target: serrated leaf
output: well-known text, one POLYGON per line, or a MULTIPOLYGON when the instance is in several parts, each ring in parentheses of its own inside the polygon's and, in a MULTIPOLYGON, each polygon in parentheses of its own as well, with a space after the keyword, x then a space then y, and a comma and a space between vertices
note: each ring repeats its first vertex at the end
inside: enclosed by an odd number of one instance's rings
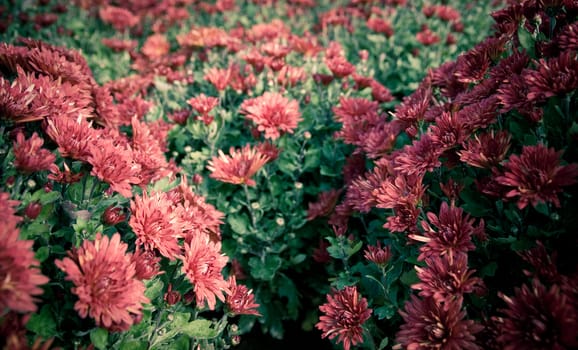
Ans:
POLYGON ((238 214, 233 214, 228 216, 227 218, 227 222, 235 233, 242 235, 249 233, 249 219, 246 214, 240 213, 238 214))
POLYGON ((90 333, 90 338, 91 342, 96 348, 100 350, 104 350, 107 349, 108 339, 108 331, 102 328, 94 328, 90 333))
POLYGON ((50 247, 46 246, 41 246, 35 253, 35 258, 41 263, 47 259, 50 253, 50 247))
POLYGON ((151 300, 158 298, 161 294, 164 287, 163 283, 159 278, 155 278, 155 279, 147 281, 146 282, 145 286, 146 284, 145 296, 151 300))
POLYGON ((256 257, 252 257, 249 261, 250 270, 251 274, 254 278, 263 280, 268 281, 272 280, 282 263, 282 259, 276 255, 268 255, 262 260, 256 257))
POLYGON ((401 275, 400 280, 404 285, 410 286, 419 282, 420 281, 415 270, 416 269, 412 269, 408 271, 407 271, 401 275))
POLYGON ((145 350, 148 348, 148 344, 146 341, 142 341, 130 340, 132 341, 127 341, 122 343, 120 346, 120 350, 145 350))
POLYGON ((213 323, 211 321, 204 319, 197 319, 185 325, 181 328, 181 332, 186 335, 192 338, 197 339, 210 339, 215 338, 218 334, 217 330, 213 327, 213 323))
POLYGON ((57 324, 54 318, 49 306, 46 305, 41 308, 40 312, 31 314, 30 318, 26 325, 27 329, 43 338, 51 338, 57 335, 56 324, 57 324))

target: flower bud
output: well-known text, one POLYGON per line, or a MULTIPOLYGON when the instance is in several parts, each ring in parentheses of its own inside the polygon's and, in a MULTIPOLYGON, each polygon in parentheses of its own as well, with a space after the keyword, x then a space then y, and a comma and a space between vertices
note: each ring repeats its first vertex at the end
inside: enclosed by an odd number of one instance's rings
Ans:
POLYGON ((170 305, 174 305, 180 301, 181 299, 181 294, 177 291, 173 291, 172 288, 172 284, 169 284, 168 287, 167 291, 164 296, 164 300, 170 305))
POLYGON ((24 212, 25 216, 32 220, 36 219, 40 213, 42 209, 42 205, 38 202, 36 201, 28 204, 28 206, 26 207, 24 212))
POLYGON ((102 219, 105 224, 112 226, 117 224, 126 220, 126 215, 123 210, 123 208, 110 205, 112 206, 107 207, 104 212, 102 216, 102 219))

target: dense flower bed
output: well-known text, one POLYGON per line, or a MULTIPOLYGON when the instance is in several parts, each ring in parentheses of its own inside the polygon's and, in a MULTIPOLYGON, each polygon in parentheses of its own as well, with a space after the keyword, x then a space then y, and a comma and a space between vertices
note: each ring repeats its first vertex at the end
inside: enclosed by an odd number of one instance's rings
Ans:
POLYGON ((569 349, 578 347, 578 261, 575 257, 578 196, 578 99, 578 4, 575 0, 466 2, 322 0, 260 1, 217 0, 113 1, 78 0, 68 6, 48 0, 0 6, 0 165, 0 343, 4 349, 194 349, 261 348, 260 335, 302 345, 285 333, 288 324, 324 340, 328 348, 405 349, 569 349))

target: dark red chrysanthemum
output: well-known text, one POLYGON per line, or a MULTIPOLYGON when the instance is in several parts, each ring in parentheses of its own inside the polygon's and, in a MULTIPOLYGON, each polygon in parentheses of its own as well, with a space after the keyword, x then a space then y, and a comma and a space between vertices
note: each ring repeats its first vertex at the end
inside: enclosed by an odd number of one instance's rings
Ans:
POLYGON ((565 94, 578 88, 578 61, 574 52, 570 51, 565 51, 557 57, 547 60, 541 59, 537 64, 537 70, 526 70, 524 74, 525 81, 527 82, 529 91, 526 97, 530 100, 536 100, 540 101, 552 96, 565 94))
POLYGON ((458 152, 461 161, 469 165, 480 168, 485 168, 490 169, 498 165, 505 158, 510 146, 511 135, 506 131, 500 131, 496 133, 492 129, 492 131, 476 135, 463 143, 463 150, 458 152))
POLYGON ((495 317, 496 321, 499 325, 500 334, 497 340, 502 345, 504 350, 532 349, 549 350, 562 350, 578 347, 578 320, 576 310, 569 302, 568 297, 560 291, 560 286, 552 285, 548 290, 538 279, 534 279, 531 286, 524 285, 515 290, 515 296, 509 297, 500 292, 499 295, 506 303, 509 308, 501 310, 505 317, 495 317))
POLYGON ((327 302, 319 307, 320 311, 324 313, 319 319, 315 327, 322 331, 322 338, 337 339, 337 343, 343 343, 344 350, 349 350, 351 347, 363 342, 363 325, 371 316, 372 310, 368 308, 367 300, 360 295, 355 286, 347 286, 341 290, 333 290, 332 294, 327 294, 327 302))
POLYGON ((89 316, 94 319, 97 325, 113 331, 128 330, 142 314, 142 304, 150 302, 144 294, 146 288, 141 280, 137 279, 135 273, 135 265, 131 258, 131 254, 127 254, 127 245, 120 240, 120 236, 117 232, 111 239, 98 233, 94 242, 85 240, 80 248, 70 253, 70 257, 55 261, 56 266, 67 274, 67 280, 72 281, 74 285, 72 292, 79 298, 74 307, 82 318, 89 316))
POLYGON ((421 282, 410 286, 414 289, 419 290, 419 295, 423 297, 432 297, 436 303, 447 305, 451 305, 450 300, 462 300, 464 294, 473 292, 476 288, 481 287, 483 283, 481 279, 473 276, 475 270, 468 269, 468 260, 466 255, 459 255, 451 264, 447 257, 443 256, 434 255, 425 260, 427 267, 422 267, 416 266, 417 275, 421 282))
POLYGON ((410 145, 405 146, 395 159, 395 169, 401 173, 407 175, 412 175, 423 176, 426 172, 431 171, 441 166, 440 156, 441 156, 443 150, 435 145, 430 135, 426 133, 422 135, 420 139, 416 140, 410 145))
POLYGON ((497 177, 496 180, 499 184, 509 187, 511 190, 504 195, 508 198, 518 197, 517 205, 521 210, 529 204, 535 206, 541 203, 552 203, 557 207, 561 206, 557 194, 562 191, 562 187, 574 184, 578 175, 578 164, 560 165, 560 158, 563 151, 557 151, 552 148, 548 148, 541 144, 533 146, 524 146, 520 155, 511 155, 508 161, 504 166, 504 171, 502 175, 497 177))
POLYGON ((308 205, 307 216, 307 220, 311 221, 318 217, 327 216, 331 214, 334 209, 336 205, 342 190, 335 189, 331 189, 331 190, 320 192, 316 202, 310 202, 308 205))
POLYGON ((449 206, 446 202, 443 202, 440 208, 439 216, 431 212, 426 213, 429 223, 425 220, 421 222, 422 227, 425 231, 423 236, 415 234, 408 236, 412 239, 426 243, 420 249, 419 261, 428 258, 446 255, 451 265, 458 256, 467 254, 468 251, 475 249, 475 247, 471 240, 471 236, 476 233, 477 228, 474 225, 474 219, 464 212, 462 208, 453 205, 449 206))
POLYGON ((475 334, 481 331, 483 327, 472 320, 465 320, 466 312, 461 310, 461 301, 454 300, 442 305, 437 303, 433 298, 429 297, 422 299, 412 295, 410 300, 406 302, 404 310, 399 312, 405 322, 397 333, 396 337, 397 345, 392 349, 437 350, 483 350, 476 342, 475 334))
POLYGON ((368 260, 383 268, 387 265, 392 255, 390 246, 381 247, 381 241, 378 241, 376 246, 368 245, 364 253, 364 257, 368 260))

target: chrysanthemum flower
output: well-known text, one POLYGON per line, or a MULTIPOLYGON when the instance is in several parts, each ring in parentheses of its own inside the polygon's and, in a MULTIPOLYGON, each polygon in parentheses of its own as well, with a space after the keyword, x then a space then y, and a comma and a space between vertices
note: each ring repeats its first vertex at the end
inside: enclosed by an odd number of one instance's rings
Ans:
POLYGON ((482 279, 472 276, 476 271, 468 269, 468 260, 466 255, 458 255, 451 264, 447 257, 443 256, 434 255, 426 260, 427 267, 422 267, 416 266, 417 275, 421 282, 411 286, 412 289, 420 290, 419 295, 423 297, 432 297, 438 303, 444 303, 444 305, 450 305, 449 300, 462 300, 464 294, 473 292, 478 287, 482 287, 482 279))
POLYGON ((15 207, 19 206, 19 201, 10 199, 10 193, 0 192, 0 211, 3 215, 0 216, 0 226, 12 227, 16 227, 22 220, 21 216, 16 215, 15 207))
POLYGON ((37 171, 48 170, 55 161, 56 157, 53 153, 46 149, 42 148, 44 141, 35 131, 29 139, 26 140, 23 132, 20 131, 16 136, 13 149, 15 157, 14 166, 19 170, 25 173, 32 173, 37 171))
POLYGON ((395 169, 401 173, 407 175, 412 175, 423 176, 427 171, 432 171, 436 168, 441 166, 440 156, 443 150, 442 150, 434 144, 431 136, 427 133, 422 135, 420 139, 416 140, 410 145, 406 145, 403 150, 395 159, 395 169))
POLYGON ((475 334, 481 331, 483 327, 472 320, 465 320, 466 315, 465 311, 461 311, 461 301, 449 301, 447 305, 441 305, 435 302, 433 298, 420 299, 413 294, 410 299, 406 302, 404 310, 398 311, 406 323, 401 325, 396 337, 397 345, 392 349, 455 350, 483 350, 476 342, 475 334))
POLYGON ((70 257, 55 261, 56 266, 66 273, 66 279, 73 282, 72 292, 79 298, 74 307, 82 318, 89 316, 94 319, 97 325, 112 330, 128 330, 135 321, 142 313, 142 304, 150 301, 144 296, 145 286, 135 275, 135 265, 131 258, 131 254, 127 254, 127 244, 121 242, 119 233, 114 234, 111 239, 98 233, 94 242, 85 239, 80 248, 70 253, 70 257))
POLYGON ((101 180, 109 184, 111 189, 128 198, 132 198, 132 184, 141 184, 140 173, 141 169, 140 164, 136 163, 133 157, 133 151, 129 148, 118 145, 116 141, 109 137, 96 139, 89 147, 90 154, 87 160, 92 166, 91 175, 98 177, 101 180))
POLYGON ((229 69, 222 69, 213 67, 208 70, 204 76, 204 79, 210 83, 219 91, 224 91, 229 84, 231 77, 231 73, 229 69))
POLYGON ((119 7, 108 5, 103 7, 99 11, 99 15, 102 21, 110 24, 118 31, 122 31, 129 28, 133 27, 139 23, 139 17, 135 15, 127 9, 119 7))
POLYGON ((228 259, 225 255, 221 253, 221 243, 211 241, 207 235, 201 234, 192 237, 190 243, 184 243, 184 255, 180 257, 183 262, 182 270, 193 285, 193 289, 196 297, 197 306, 202 307, 206 304, 210 310, 214 310, 216 305, 216 298, 225 302, 225 294, 230 294, 229 283, 222 277, 222 269, 226 266, 228 259))
POLYGON ((143 246, 147 250, 156 250, 162 255, 172 260, 181 253, 181 248, 177 240, 182 237, 182 230, 179 217, 180 213, 173 205, 166 192, 157 192, 149 195, 145 192, 142 196, 136 196, 131 202, 131 210, 132 214, 129 223, 134 232, 137 237, 136 243, 143 246))
POLYGON ((152 60, 161 58, 169 53, 170 49, 170 44, 167 39, 165 35, 161 34, 153 34, 147 38, 140 51, 148 58, 152 60))
POLYGON ((187 182, 186 176, 182 176, 180 185, 172 189, 167 193, 173 204, 184 209, 179 211, 179 218, 182 223, 182 232, 186 242, 189 242, 193 236, 204 234, 208 235, 214 241, 219 241, 221 237, 220 225, 223 224, 224 214, 216 209, 212 204, 207 203, 204 197, 194 192, 187 182))
POLYGON ((540 101, 552 96, 565 94, 578 88, 578 61, 574 52, 570 51, 565 51, 557 57, 547 60, 539 59, 537 70, 525 70, 524 77, 529 87, 529 91, 526 97, 530 100, 536 100, 540 101))
POLYGON ((363 342, 363 324, 371 317, 372 309, 368 308, 368 301, 360 295, 355 286, 347 286, 341 290, 333 290, 332 294, 327 294, 327 302, 319 307, 320 311, 324 313, 319 319, 315 327, 322 331, 322 338, 337 339, 337 343, 343 343, 344 350, 349 350, 351 347, 363 342))
POLYGON ((388 263, 392 256, 391 251, 391 246, 381 247, 381 241, 378 241, 376 246, 368 245, 364 253, 364 258, 372 262, 381 267, 385 267, 388 263))
POLYGON ((45 130, 46 134, 58 145, 58 149, 62 157, 68 157, 77 160, 87 161, 90 154, 90 143, 97 137, 95 129, 92 128, 90 123, 83 119, 76 119, 55 117, 47 119, 45 130))
POLYGON ((424 230, 424 235, 411 234, 408 238, 427 243, 420 248, 421 253, 417 259, 422 260, 436 256, 446 255, 451 265, 459 255, 465 255, 469 251, 475 249, 475 247, 471 240, 471 236, 475 233, 477 228, 474 225, 474 219, 464 213, 463 209, 453 205, 449 206, 446 202, 443 202, 440 209, 439 216, 431 212, 427 213, 428 222, 424 220, 421 223, 424 230))
POLYGON ((230 148, 229 155, 225 155, 221 150, 218 151, 219 155, 212 158, 208 163, 207 169, 212 172, 209 176, 220 181, 235 184, 246 184, 250 186, 255 186, 256 182, 251 177, 257 173, 270 159, 261 153, 257 149, 248 144, 241 149, 230 148))
POLYGON ((535 206, 541 203, 547 203, 551 202, 557 207, 561 206, 558 198, 557 193, 562 191, 562 187, 574 184, 578 175, 578 164, 560 165, 560 159, 562 151, 557 152, 552 148, 548 148, 541 144, 532 146, 524 146, 520 155, 511 155, 508 161, 504 166, 504 171, 503 175, 497 177, 496 181, 500 184, 512 189, 504 195, 508 198, 518 197, 517 205, 521 209, 525 208, 529 203, 535 206))
POLYGON ((338 189, 333 189, 321 192, 318 194, 317 201, 308 203, 307 218, 308 221, 314 220, 315 218, 330 215, 334 209, 336 205, 342 190, 338 189))
POLYGON ((228 280, 230 292, 226 298, 226 302, 227 308, 231 314, 236 315, 252 315, 261 316, 257 309, 260 305, 255 302, 255 297, 251 290, 249 290, 246 286, 242 285, 238 285, 236 281, 236 277, 231 275, 228 280))
POLYGON ((257 124, 258 130, 265 133, 265 138, 274 140, 280 137, 282 133, 292 133, 302 119, 299 110, 299 103, 295 100, 290 100, 275 92, 266 92, 261 96, 245 100, 240 107, 240 113, 246 115, 246 118, 257 124))
MULTIPOLYGON (((32 249, 34 242, 31 240, 19 240, 19 233, 15 220, 10 220, 6 224, 0 221, 0 310, 12 310, 18 312, 34 312, 38 309, 34 302, 38 301, 35 296, 41 295, 44 292, 40 286, 49 282, 49 279, 41 274, 40 269, 36 268, 38 263, 34 256, 34 252, 32 249)), ((0 196, 0 202, 7 202, 5 200, 0 196)), ((0 208, 4 206, 0 203, 0 208)))
POLYGON ((505 316, 495 318, 499 326, 500 335, 497 340, 502 345, 504 350, 530 349, 559 350, 574 348, 578 347, 578 339, 577 335, 578 321, 576 310, 570 303, 566 295, 561 293, 559 286, 553 285, 548 289, 537 279, 533 279, 531 287, 524 285, 520 288, 516 288, 514 297, 509 297, 499 292, 499 296, 507 303, 508 308, 501 310, 505 316))
POLYGON ((201 93, 201 94, 188 100, 187 102, 198 114, 202 116, 206 115, 214 109, 219 103, 219 99, 215 97, 209 96, 204 95, 206 94, 201 93))
POLYGON ((500 131, 496 133, 494 130, 474 136, 463 143, 464 150, 458 151, 461 161, 469 165, 480 168, 490 169, 496 166, 505 158, 510 146, 511 135, 506 131, 500 131))

